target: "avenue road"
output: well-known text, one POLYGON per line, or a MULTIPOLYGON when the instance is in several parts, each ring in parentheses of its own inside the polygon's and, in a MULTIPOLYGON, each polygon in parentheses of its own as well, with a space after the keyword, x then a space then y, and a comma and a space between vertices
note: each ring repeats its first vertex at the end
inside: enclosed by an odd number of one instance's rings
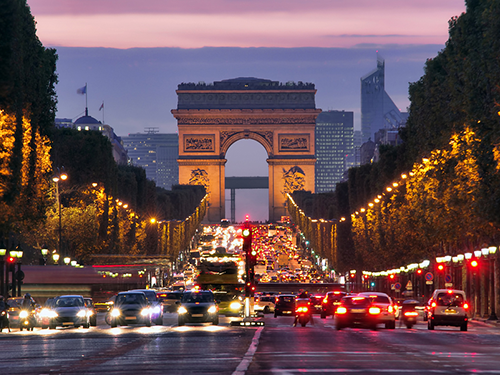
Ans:
POLYGON ((500 328, 481 322, 472 322, 467 333, 452 327, 437 327, 435 331, 428 331, 425 323, 421 322, 409 330, 403 327, 392 330, 345 329, 337 332, 331 318, 323 320, 315 317, 314 324, 306 327, 292 327, 293 317, 264 316, 265 327, 243 328, 230 326, 230 318, 221 317, 219 326, 199 325, 177 326, 177 315, 165 314, 163 326, 142 327, 134 326, 111 328, 105 324, 103 314, 99 314, 98 326, 89 329, 61 328, 55 330, 37 329, 33 332, 14 330, 0 334, 0 374, 65 374, 69 373, 102 374, 313 374, 500 374, 500 328))

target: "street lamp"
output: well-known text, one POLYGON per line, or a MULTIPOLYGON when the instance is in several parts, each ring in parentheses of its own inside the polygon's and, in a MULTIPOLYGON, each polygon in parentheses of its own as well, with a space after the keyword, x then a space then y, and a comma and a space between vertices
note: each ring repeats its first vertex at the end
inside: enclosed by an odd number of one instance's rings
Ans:
POLYGON ((63 260, 65 265, 69 265, 71 261, 71 258, 69 257, 64 257, 63 260))
POLYGON ((56 265, 60 264, 58 263, 60 258, 60 255, 59 254, 55 252, 56 253, 53 253, 52 257, 55 264, 56 265))
POLYGON ((17 296, 20 297, 21 295, 21 283, 24 278, 24 274, 21 270, 21 259, 23 255, 23 251, 19 244, 15 250, 10 251, 9 253, 11 257, 15 258, 16 262, 13 264, 12 275, 12 296, 15 297, 17 292, 17 296), (17 273, 15 270, 15 265, 17 262, 18 268, 17 273), (18 288, 15 286, 18 285, 18 288))
MULTIPOLYGON (((2 295, 6 295, 5 291, 4 290, 4 279, 5 261, 4 256, 6 255, 7 251, 6 247, 3 242, 4 241, 0 242, 0 294, 2 295)), ((8 269, 6 273, 8 276, 8 269)))
POLYGON ((59 181, 63 181, 67 180, 68 176, 63 167, 62 171, 58 168, 57 167, 58 173, 58 174, 53 177, 53 180, 56 184, 56 195, 58 204, 59 222, 59 233, 58 250, 60 254, 61 252, 62 238, 62 224, 61 207, 61 203, 59 187, 59 181))
POLYGON ((490 315, 488 320, 498 320, 496 313, 496 295, 495 291, 496 283, 496 258, 497 246, 492 246, 486 249, 488 251, 486 256, 488 256, 490 276, 490 285, 489 289, 490 293, 490 315))
POLYGON ((40 260, 40 265, 46 265, 47 260, 47 256, 49 251, 46 245, 44 244, 41 249, 42 258, 40 260))

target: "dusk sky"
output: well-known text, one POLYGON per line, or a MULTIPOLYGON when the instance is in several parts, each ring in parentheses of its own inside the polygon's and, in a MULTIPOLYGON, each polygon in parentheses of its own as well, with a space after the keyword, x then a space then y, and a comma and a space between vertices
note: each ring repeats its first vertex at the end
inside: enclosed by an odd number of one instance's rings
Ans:
MULTIPOLYGON (((408 105, 408 83, 417 81, 422 75, 426 59, 434 57, 443 47, 448 37, 448 19, 465 11, 464 0, 265 0, 187 0, 177 1, 155 0, 27 0, 37 24, 37 35, 44 46, 56 48, 58 52, 58 117, 77 119, 83 114, 86 100, 75 91, 88 83, 88 104, 90 115, 112 126, 118 135, 141 132, 147 127, 158 127, 162 133, 176 132, 176 123, 170 111, 178 105, 175 91, 179 83, 203 81, 207 83, 241 76, 264 78, 282 82, 293 81, 313 82, 316 86, 316 108, 354 111, 355 128, 360 128, 360 77, 375 69, 377 52, 386 60, 386 90, 399 108, 405 111, 408 105), (98 110, 104 100, 104 111, 98 110)), ((253 141, 239 141, 229 149, 225 175, 267 175, 266 154, 262 146, 253 141)), ((267 191, 237 191, 237 219, 242 221, 244 213, 250 213, 252 220, 267 220, 267 191)))

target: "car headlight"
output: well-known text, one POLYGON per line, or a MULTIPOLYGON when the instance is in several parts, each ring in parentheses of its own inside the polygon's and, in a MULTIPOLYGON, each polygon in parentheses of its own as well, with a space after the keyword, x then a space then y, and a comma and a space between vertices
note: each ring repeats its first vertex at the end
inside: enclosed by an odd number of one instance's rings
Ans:
POLYGON ((19 316, 22 320, 23 319, 27 318, 29 314, 28 313, 27 311, 23 310, 21 312, 20 310, 19 316))
POLYGON ((207 311, 209 312, 207 313, 213 314, 217 312, 217 307, 215 306, 210 306, 207 311))
POLYGON ((230 304, 230 308, 231 310, 235 310, 239 311, 241 309, 242 305, 240 302, 235 301, 230 304))
POLYGON ((180 306, 178 310, 178 314, 185 314, 187 313, 187 309, 183 306, 180 306))
POLYGON ((159 306, 155 306, 152 311, 154 314, 159 314, 161 311, 159 306))
POLYGON ((111 316, 114 317, 119 317, 121 315, 121 311, 119 309, 115 308, 111 310, 111 316))
POLYGON ((145 308, 141 310, 141 315, 143 316, 147 316, 149 315, 151 311, 150 308, 145 308))
POLYGON ((87 315, 87 311, 85 310, 80 310, 79 312, 78 310, 77 316, 81 318, 85 318, 87 315))
POLYGON ((48 310, 47 315, 47 317, 51 318, 55 318, 59 316, 58 315, 57 312, 56 312, 52 310, 48 310))

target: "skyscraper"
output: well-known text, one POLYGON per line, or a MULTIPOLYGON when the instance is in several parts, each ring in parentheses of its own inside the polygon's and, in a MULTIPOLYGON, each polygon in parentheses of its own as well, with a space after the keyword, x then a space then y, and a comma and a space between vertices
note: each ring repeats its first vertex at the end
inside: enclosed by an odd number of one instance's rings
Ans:
POLYGON ((177 161, 178 155, 178 134, 159 134, 157 128, 146 128, 144 133, 135 133, 122 137, 122 141, 130 159, 132 165, 140 166, 145 169, 147 178, 155 181, 157 186, 167 189, 171 189, 172 185, 178 184, 178 165, 177 161))
POLYGON ((362 142, 365 143, 370 139, 375 142, 375 133, 381 129, 394 130, 404 125, 408 116, 407 112, 401 112, 397 107, 385 90, 385 61, 379 57, 377 59, 377 68, 361 78, 361 120, 362 142))
POLYGON ((319 114, 316 120, 315 139, 316 162, 315 169, 315 193, 335 191, 336 183, 342 181, 344 171, 351 166, 354 154, 353 139, 353 112, 337 111, 326 111, 319 114))

